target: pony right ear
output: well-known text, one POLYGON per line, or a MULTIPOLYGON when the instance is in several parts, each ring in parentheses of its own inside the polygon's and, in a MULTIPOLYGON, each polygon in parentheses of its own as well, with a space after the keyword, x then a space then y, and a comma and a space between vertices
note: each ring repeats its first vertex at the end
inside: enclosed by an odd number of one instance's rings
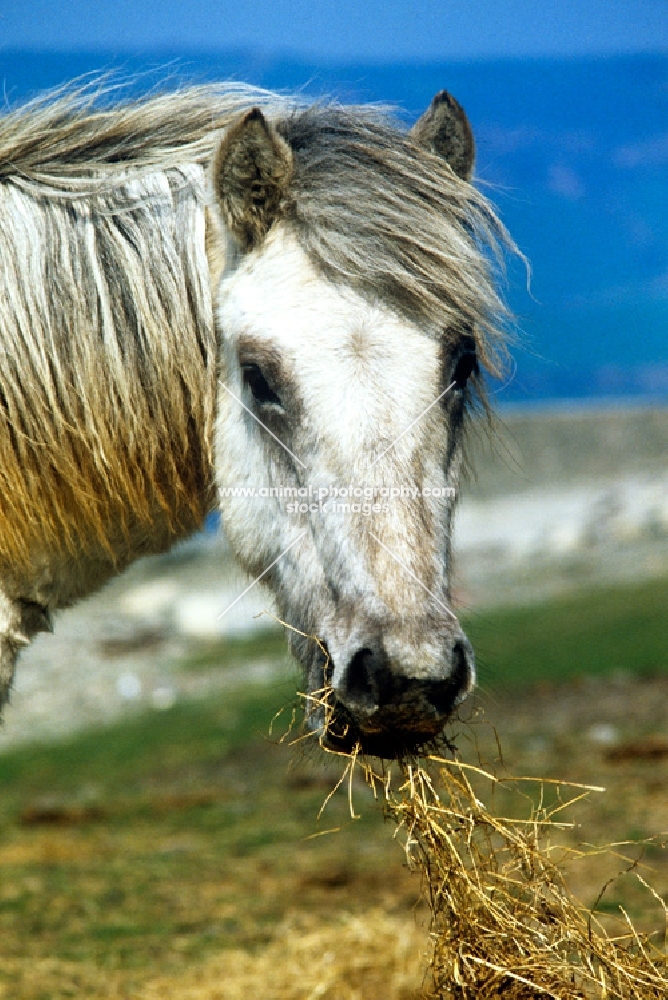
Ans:
POLYGON ((446 90, 442 90, 433 99, 430 106, 408 133, 416 143, 422 147, 446 160, 455 174, 464 180, 470 181, 475 158, 475 145, 472 130, 466 114, 457 100, 446 90))
POLYGON ((259 245, 280 213, 283 199, 289 185, 293 169, 293 156, 289 146, 266 119, 260 108, 253 108, 227 129, 214 158, 212 167, 214 189, 224 221, 244 253, 259 245))

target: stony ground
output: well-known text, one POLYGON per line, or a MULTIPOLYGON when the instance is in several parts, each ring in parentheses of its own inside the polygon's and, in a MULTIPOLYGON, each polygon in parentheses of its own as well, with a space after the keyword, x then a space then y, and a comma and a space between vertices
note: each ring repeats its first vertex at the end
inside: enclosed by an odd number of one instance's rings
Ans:
POLYGON ((206 696, 210 692, 254 682, 265 683, 284 667, 285 656, 271 640, 281 632, 273 620, 261 613, 272 608, 270 597, 259 590, 250 593, 219 623, 218 616, 248 584, 242 575, 233 569, 221 539, 202 536, 187 542, 169 555, 143 560, 87 601, 57 615, 54 634, 40 634, 20 659, 10 705, 6 710, 0 736, 0 751, 18 742, 57 737, 94 725, 105 724, 148 708, 164 710, 180 699, 206 696), (271 658, 264 653, 264 638, 270 636, 271 658), (260 653, 251 640, 258 637, 260 653))

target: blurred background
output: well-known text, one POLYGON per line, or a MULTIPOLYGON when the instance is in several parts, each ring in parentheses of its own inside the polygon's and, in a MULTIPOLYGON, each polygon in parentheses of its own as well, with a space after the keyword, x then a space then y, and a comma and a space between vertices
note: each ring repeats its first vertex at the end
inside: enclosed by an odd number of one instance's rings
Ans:
MULTIPOLYGON (((463 485, 456 527, 456 605, 477 650, 482 687, 470 709, 497 725, 510 762, 529 773, 560 774, 619 786, 618 807, 590 811, 588 836, 614 828, 620 837, 668 829, 666 782, 668 751, 668 6, 667 0, 507 0, 389 0, 190 2, 138 0, 0 2, 0 73, 7 108, 86 73, 113 71, 131 79, 133 91, 232 78, 312 97, 389 102, 411 123, 443 86, 453 92, 470 116, 477 144, 476 182, 493 201, 531 267, 530 288, 523 267, 510 262, 506 294, 519 330, 509 377, 490 386, 496 417, 492 431, 481 425, 471 436, 472 472, 463 485)), ((219 622, 218 616, 247 584, 232 566, 217 523, 164 558, 145 560, 86 603, 59 617, 54 636, 43 636, 24 654, 0 736, 0 939, 8 942, 0 998, 73 995, 111 996, 161 969, 178 976, 219 949, 264 947, 300 897, 308 913, 329 914, 333 897, 350 913, 375 904, 401 928, 414 899, 398 861, 389 892, 382 834, 367 820, 326 848, 302 846, 296 873, 293 847, 316 828, 315 814, 333 768, 307 753, 298 762, 267 733, 275 711, 290 718, 298 685, 267 595, 256 587, 219 622), (36 953, 52 957, 51 972, 30 973, 36 953), (55 900, 52 919, 43 912, 46 897, 55 900), (229 857, 236 858, 238 883, 229 872, 229 857)), ((382 986, 385 996, 410 997, 410 973, 395 969, 382 986)), ((344 824, 345 802, 330 825, 344 824)))

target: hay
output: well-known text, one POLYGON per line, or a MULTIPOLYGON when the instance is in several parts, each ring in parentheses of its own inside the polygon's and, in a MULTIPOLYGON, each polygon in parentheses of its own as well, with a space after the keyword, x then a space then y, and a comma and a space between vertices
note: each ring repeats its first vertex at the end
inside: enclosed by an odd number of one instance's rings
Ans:
MULTIPOLYGON (((668 995, 666 937, 660 943, 638 933, 622 909, 626 932, 612 937, 594 913, 575 898, 566 885, 563 863, 576 855, 580 860, 601 853, 596 848, 578 850, 556 849, 550 840, 558 829, 572 825, 561 821, 563 810, 595 789, 566 783, 551 782, 555 806, 531 805, 526 819, 499 818, 489 811, 479 795, 488 795, 501 782, 486 771, 454 759, 432 756, 423 763, 401 763, 401 786, 394 792, 388 772, 380 773, 362 764, 366 779, 382 796, 387 812, 404 833, 406 851, 411 865, 421 872, 431 908, 433 952, 431 984, 425 995, 443 1000, 480 1000, 502 997, 508 1000, 536 1000, 550 997, 560 1000, 664 1000, 668 995), (560 797, 564 789, 571 797, 565 801, 560 797)), ((667 907, 641 876, 635 875, 663 908, 664 921, 667 907)), ((536 781, 542 804, 547 782, 536 781)))

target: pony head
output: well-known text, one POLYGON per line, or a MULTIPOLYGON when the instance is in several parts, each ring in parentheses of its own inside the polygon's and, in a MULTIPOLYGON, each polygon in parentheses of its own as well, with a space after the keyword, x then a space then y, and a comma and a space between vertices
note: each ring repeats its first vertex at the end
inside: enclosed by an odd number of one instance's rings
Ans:
POLYGON ((221 360, 214 458, 224 527, 234 554, 247 571, 270 585, 281 618, 291 626, 290 643, 308 678, 307 722, 329 747, 395 757, 434 739, 475 682, 474 654, 450 604, 450 535, 458 485, 465 415, 484 368, 494 368, 502 307, 494 287, 492 258, 505 234, 486 201, 469 183, 475 151, 467 117, 452 96, 442 91, 411 132, 405 133, 376 109, 313 106, 267 117, 256 107, 227 127, 212 163, 212 203, 208 243, 221 360))

